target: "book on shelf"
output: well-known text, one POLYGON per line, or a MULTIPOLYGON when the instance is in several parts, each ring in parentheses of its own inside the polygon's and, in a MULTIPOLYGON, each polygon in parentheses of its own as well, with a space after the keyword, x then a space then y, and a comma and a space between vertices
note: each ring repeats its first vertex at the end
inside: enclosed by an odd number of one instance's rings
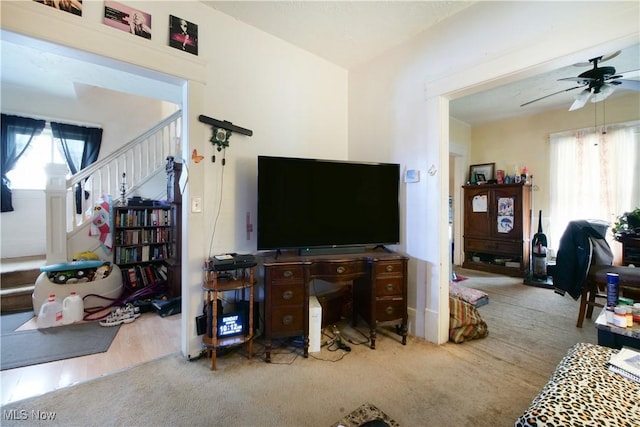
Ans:
POLYGON ((623 347, 618 353, 612 354, 609 361, 608 368, 610 371, 621 375, 640 384, 640 351, 626 347, 623 347))

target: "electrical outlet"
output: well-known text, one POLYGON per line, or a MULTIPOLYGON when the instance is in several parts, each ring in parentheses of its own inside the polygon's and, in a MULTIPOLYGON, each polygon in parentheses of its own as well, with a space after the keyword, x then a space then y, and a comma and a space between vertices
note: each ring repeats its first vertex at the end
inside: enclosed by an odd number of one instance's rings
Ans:
POLYGON ((202 202, 200 197, 192 197, 191 202, 191 211, 194 213, 198 213, 202 212, 202 202))

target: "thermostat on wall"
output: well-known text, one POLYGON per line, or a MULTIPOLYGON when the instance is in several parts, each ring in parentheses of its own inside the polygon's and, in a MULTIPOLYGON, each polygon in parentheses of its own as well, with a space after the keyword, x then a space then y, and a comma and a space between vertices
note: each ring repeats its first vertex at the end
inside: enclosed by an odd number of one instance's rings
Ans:
POLYGON ((420 178, 420 174, 419 170, 414 169, 410 169, 405 171, 405 175, 404 180, 407 183, 419 182, 420 178))

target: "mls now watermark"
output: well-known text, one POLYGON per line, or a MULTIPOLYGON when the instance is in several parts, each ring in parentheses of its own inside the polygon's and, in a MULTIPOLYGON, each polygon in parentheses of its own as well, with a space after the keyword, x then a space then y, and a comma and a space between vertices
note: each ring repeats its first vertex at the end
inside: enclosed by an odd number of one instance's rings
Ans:
POLYGON ((36 420, 45 421, 49 420, 51 421, 55 420, 56 416, 56 412, 50 411, 33 410, 17 409, 11 410, 3 410, 3 420, 28 421, 36 420))

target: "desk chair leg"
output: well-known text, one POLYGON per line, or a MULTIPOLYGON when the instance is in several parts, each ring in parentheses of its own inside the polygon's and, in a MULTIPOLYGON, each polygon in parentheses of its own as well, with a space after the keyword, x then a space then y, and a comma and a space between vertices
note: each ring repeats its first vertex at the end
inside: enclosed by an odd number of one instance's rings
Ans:
POLYGON ((582 292, 580 302, 579 310, 579 314, 576 326, 579 328, 582 328, 583 321, 585 317, 586 312, 587 300, 587 295, 588 291, 585 287, 582 292))
POLYGON ((587 305, 586 316, 584 317, 591 319, 594 307, 596 305, 595 302, 597 292, 597 288, 596 290, 592 290, 588 291, 588 301, 587 305))

